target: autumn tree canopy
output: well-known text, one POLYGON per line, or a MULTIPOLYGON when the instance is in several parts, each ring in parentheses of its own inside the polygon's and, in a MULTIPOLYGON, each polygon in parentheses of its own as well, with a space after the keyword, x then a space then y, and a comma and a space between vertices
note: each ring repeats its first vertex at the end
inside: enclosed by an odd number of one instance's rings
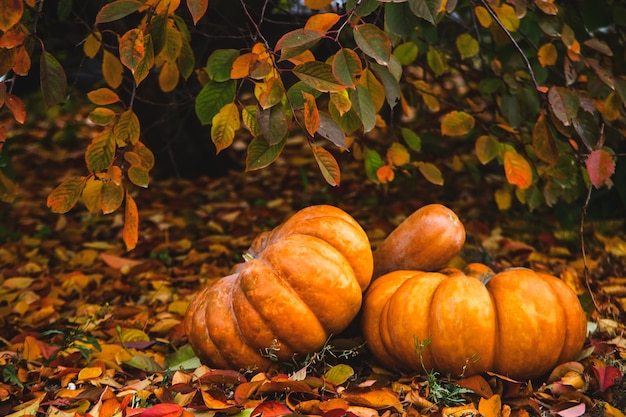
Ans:
MULTIPOLYGON (((212 145, 211 152, 219 154, 243 136, 247 147, 245 170, 254 171, 272 164, 281 154, 289 136, 305 134, 323 178, 333 187, 342 183, 338 157, 345 149, 363 165, 362 177, 382 185, 402 176, 423 175, 430 183, 444 185, 446 167, 437 165, 431 150, 448 153, 462 147, 475 149, 471 157, 459 155, 455 163, 480 179, 481 166, 494 166, 503 176, 495 198, 503 209, 516 200, 532 208, 570 201, 621 180, 615 173, 626 147, 624 142, 626 89, 624 54, 626 7, 614 0, 559 2, 552 0, 426 0, 388 1, 370 0, 335 2, 329 0, 232 2, 199 0, 120 0, 96 2, 0 0, 0 104, 4 116, 0 122, 0 145, 16 139, 10 126, 24 123, 39 110, 28 89, 37 73, 43 107, 50 109, 87 99, 91 107, 88 118, 97 128, 85 150, 85 174, 63 180, 46 201, 52 211, 64 213, 81 201, 89 212, 109 214, 123 208, 125 215, 124 239, 128 250, 137 244, 139 219, 133 189, 148 187, 155 162, 155 135, 172 140, 192 123, 198 127, 188 135, 212 145), (164 114, 175 115, 156 129, 147 128, 164 114)), ((8 163, 0 165, 0 195, 6 203, 16 198, 16 185, 8 163)), ((2 149, 4 161, 10 161, 10 145, 2 149)), ((173 141, 167 144, 180 149, 190 144, 173 141)))

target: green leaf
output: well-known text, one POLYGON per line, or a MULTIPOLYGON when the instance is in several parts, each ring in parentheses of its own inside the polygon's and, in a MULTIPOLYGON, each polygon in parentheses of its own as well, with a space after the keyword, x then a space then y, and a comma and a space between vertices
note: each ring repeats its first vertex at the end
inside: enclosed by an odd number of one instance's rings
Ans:
POLYGON ((143 167, 139 165, 134 165, 129 168, 127 172, 129 180, 134 184, 140 187, 147 188, 149 184, 149 174, 148 170, 143 167))
POLYGON ((209 76, 213 81, 222 82, 230 80, 230 75, 232 63, 239 55, 239 51, 234 49, 219 49, 210 54, 207 63, 207 71, 209 76))
POLYGON ((288 125, 287 116, 283 105, 279 104, 268 109, 257 108, 256 113, 256 118, 258 126, 262 134, 269 145, 274 145, 283 141, 288 132, 288 125))
POLYGON ((352 107, 362 121, 364 132, 369 132, 375 127, 376 121, 376 111, 369 91, 363 86, 360 83, 354 90, 350 90, 350 98, 352 102, 352 107))
POLYGON ((166 29, 166 41, 163 49, 160 54, 160 57, 169 62, 174 62, 178 59, 182 45, 182 35, 180 31, 174 27, 168 25, 166 29))
POLYGON ((456 45, 462 59, 470 58, 477 55, 479 51, 479 45, 477 40, 471 35, 467 33, 465 33, 458 36, 456 40, 456 45))
POLYGON ((93 138, 90 144, 85 151, 85 160, 87 168, 90 172, 99 172, 106 171, 112 163, 115 152, 115 141, 114 141, 111 129, 106 129, 93 138))
POLYGON ((358 55, 353 50, 346 48, 342 48, 333 56, 332 67, 333 74, 339 82, 346 86, 351 87, 355 85, 363 70, 361 61, 358 55))
POLYGON ((377 174, 377 170, 381 167, 385 165, 385 162, 377 151, 366 147, 364 150, 364 161, 366 173, 369 179, 377 183, 379 182, 377 174))
POLYGON ((133 73, 133 78, 138 86, 148 75, 150 71, 154 65, 154 55, 153 44, 151 35, 148 34, 144 36, 144 54, 142 59, 138 63, 133 73))
POLYGON ((129 359, 123 362, 124 364, 143 371, 150 372, 162 372, 163 368, 153 359, 145 355, 140 354, 136 354, 129 359))
POLYGON ((271 145, 261 136, 260 136, 253 139, 248 146, 246 160, 246 172, 261 169, 266 167, 276 160, 282 151, 286 142, 284 139, 278 143, 271 145))
POLYGON ((571 126, 574 118, 576 117, 580 104, 579 100, 573 91, 567 88, 563 87, 552 86, 548 92, 548 99, 552 112, 561 123, 565 126, 571 126))
POLYGON ((364 53, 372 58, 381 65, 388 65, 391 58, 392 47, 390 39, 386 33, 375 25, 370 23, 365 23, 354 27, 354 38, 357 45, 364 53))
POLYGON ((201 364, 199 358, 195 354, 190 344, 186 344, 177 350, 167 355, 166 360, 167 366, 170 371, 180 370, 197 369, 201 364))
POLYGON ((411 129, 407 128, 401 128, 401 134, 406 144, 412 149, 416 151, 421 151, 421 137, 417 134, 411 129))
POLYGON ((113 135, 115 142, 120 148, 128 145, 137 143, 140 136, 140 124, 137 115, 130 109, 121 114, 117 122, 113 128, 113 135))
POLYGON ((488 163, 492 160, 501 152, 502 148, 501 143, 495 138, 491 136, 484 135, 476 139, 475 145, 475 151, 476 155, 480 162, 484 165, 488 163))
POLYGON ((572 124, 576 132, 583 142, 588 150, 591 151, 597 148, 597 145, 600 139, 600 128, 596 119, 592 114, 580 108, 577 113, 576 117, 572 120, 572 124))
POLYGON ((254 137, 261 135, 261 132, 258 125, 256 117, 256 106, 248 105, 250 106, 245 106, 242 110, 241 114, 243 123, 246 128, 252 135, 254 137))
POLYGON ((393 54, 403 66, 409 65, 414 62, 418 55, 418 45, 411 41, 410 41, 400 44, 394 49, 393 54))
POLYGON ((302 81, 297 81, 288 89, 287 94, 288 99, 292 106, 297 109, 302 109, 304 106, 304 102, 302 92, 312 94, 315 98, 319 97, 322 93, 318 90, 305 83, 302 81))
POLYGON ((40 60, 40 79, 41 89, 44 101, 48 107, 55 105, 61 102, 65 99, 67 87, 67 81, 65 73, 61 65, 52 54, 44 50, 40 60))
POLYGON ((414 33, 422 20, 413 14, 410 9, 407 2, 389 2, 384 5, 385 19, 385 30, 394 34, 398 35, 403 38, 409 38, 414 33))
POLYGON ((315 159, 322 174, 327 183, 332 186, 340 186, 340 169, 336 160, 331 153, 322 147, 312 145, 311 148, 313 152, 315 159))
POLYGON ((59 184, 48 196, 47 201, 47 205, 51 210, 52 212, 61 214, 67 212, 72 209, 77 202, 85 186, 87 178, 85 177, 73 177, 59 184))
POLYGON ((316 61, 311 61, 298 65, 293 68, 293 73, 305 83, 321 92, 340 91, 346 89, 333 74, 332 66, 328 64, 316 61))
POLYGON ((350 366, 346 364, 339 364, 334 366, 333 366, 324 374, 324 378, 329 381, 336 386, 342 384, 355 374, 354 369, 350 366))
POLYGON ((392 109, 395 105, 399 103, 401 94, 400 85, 398 81, 393 74, 389 71, 389 67, 384 66, 377 64, 373 63, 369 66, 375 74, 382 83, 384 90, 385 95, 387 102, 392 109))
POLYGON ((115 119, 116 113, 112 110, 108 108, 101 107, 97 107, 90 112, 88 117, 90 121, 96 124, 101 126, 105 126, 115 119))
POLYGON ((429 66, 435 75, 436 76, 441 76, 447 69, 447 65, 446 60, 444 56, 440 51, 436 49, 431 46, 430 45, 427 54, 427 61, 429 66))
POLYGON ((134 152, 139 155, 140 159, 140 163, 145 169, 149 170, 153 168, 155 163, 155 159, 154 155, 151 150, 142 143, 138 141, 133 147, 134 152))
POLYGON ((280 62, 298 55, 314 46, 325 34, 318 31, 300 28, 284 34, 278 41, 275 48, 276 51, 281 50, 280 62))
POLYGON ((140 62, 144 58, 145 52, 145 45, 143 31, 137 28, 128 31, 120 38, 119 45, 119 57, 123 65, 130 69, 132 73, 134 73, 140 62))
POLYGON ((411 11, 417 16, 435 25, 437 20, 438 12, 442 4, 442 0, 407 0, 411 11))
POLYGON ((233 80, 223 82, 209 81, 202 89, 196 98, 195 107, 196 114, 203 125, 207 125, 211 123, 213 118, 225 104, 235 101, 236 82, 233 80))
POLYGON ((121 19, 131 14, 144 5, 143 2, 135 0, 117 0, 102 7, 97 14, 95 23, 98 24, 109 22, 121 19))
POLYGON ((188 40, 183 40, 178 60, 178 65, 180 69, 180 72, 183 78, 186 79, 192 74, 195 66, 196 61, 194 52, 188 40))

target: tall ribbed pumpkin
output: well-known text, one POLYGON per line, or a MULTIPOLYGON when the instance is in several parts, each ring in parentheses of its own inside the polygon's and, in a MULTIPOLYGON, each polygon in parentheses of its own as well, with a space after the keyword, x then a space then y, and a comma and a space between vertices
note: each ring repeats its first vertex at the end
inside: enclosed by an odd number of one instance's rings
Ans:
POLYGON ((369 348, 376 358, 389 367, 409 372, 436 370, 443 374, 468 375, 489 371, 524 380, 541 376, 558 364, 574 359, 581 349, 586 337, 586 316, 575 293, 561 280, 553 276, 523 268, 513 268, 492 276, 485 285, 478 277, 468 276, 457 270, 448 269, 447 274, 404 270, 391 272, 376 279, 365 294, 363 309, 363 331, 369 348))
POLYGON ((194 351, 206 363, 214 367, 235 369, 248 368, 265 369, 272 363, 262 352, 271 347, 278 348, 272 352, 281 360, 289 360, 297 353, 309 353, 321 349, 330 335, 340 333, 358 315, 362 302, 362 293, 369 284, 373 269, 373 259, 369 240, 360 225, 345 211, 329 205, 319 205, 302 209, 283 224, 272 231, 263 233, 254 240, 248 252, 248 261, 238 266, 233 274, 221 279, 199 293, 190 305, 185 318, 185 328, 194 351))

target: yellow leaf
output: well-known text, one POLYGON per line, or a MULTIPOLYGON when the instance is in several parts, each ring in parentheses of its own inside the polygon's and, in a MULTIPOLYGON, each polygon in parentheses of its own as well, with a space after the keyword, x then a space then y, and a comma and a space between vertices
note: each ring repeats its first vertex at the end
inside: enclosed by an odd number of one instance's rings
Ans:
POLYGON ((83 203, 89 212, 94 214, 100 212, 101 191, 103 182, 90 177, 87 181, 82 193, 82 199, 83 203))
POLYGON ((178 83, 180 77, 180 73, 176 62, 165 62, 161 69, 158 79, 159 85, 163 92, 170 92, 174 90, 178 83))
POLYGON ((110 87, 114 89, 118 88, 121 84, 123 80, 123 67, 119 59, 110 52, 106 50, 103 50, 103 60, 102 67, 103 75, 104 79, 110 87))
POLYGON ((378 112, 385 103, 385 93, 383 85, 378 80, 373 73, 373 72, 368 69, 364 69, 362 73, 359 81, 359 85, 363 85, 370 94, 375 111, 378 112))
POLYGON ((329 6, 332 0, 305 0, 304 2, 305 6, 313 10, 319 10, 325 8, 329 6))
POLYGON ((239 111, 235 103, 228 103, 220 109, 220 111, 212 118, 211 138, 216 148, 216 153, 218 153, 222 150, 229 147, 232 143, 234 139, 236 131, 240 128, 240 122, 239 111))
POLYGON ((495 191, 494 195, 495 201, 500 211, 505 211, 511 208, 512 196, 509 190, 505 188, 500 188, 495 191))
POLYGON ((86 380, 100 377, 102 374, 102 368, 100 367, 87 367, 82 369, 81 369, 79 373, 78 374, 78 379, 83 381, 86 380))
POLYGON ((87 95, 91 102, 97 105, 106 105, 115 103, 121 100, 120 99, 119 96, 113 91, 107 88, 100 88, 95 90, 90 91, 87 95))
POLYGON ((455 136, 461 136, 466 134, 474 127, 475 121, 474 116, 462 111, 453 111, 443 116, 441 123, 441 131, 442 135, 455 136))
POLYGON ((422 80, 417 80, 413 82, 413 83, 428 109, 433 112, 438 112, 440 109, 440 104, 437 96, 433 93, 431 88, 429 84, 422 80))
POLYGON ((352 105, 350 100, 349 95, 347 90, 344 90, 336 92, 330 92, 330 100, 337 110, 340 116, 342 116, 351 109, 352 105))
POLYGON ((510 32, 514 32, 518 30, 520 23, 519 19, 513 7, 507 4, 503 4, 499 7, 493 7, 494 11, 504 27, 510 32))
POLYGON ((555 64, 558 57, 558 53, 556 47, 551 43, 546 43, 539 48, 538 54, 538 58, 539 62, 543 67, 555 64))
POLYGON ((485 417, 498 417, 500 414, 502 406, 500 395, 496 394, 488 398, 481 398, 479 402, 478 409, 481 415, 485 417))
POLYGON ((476 6, 474 10, 476 16, 478 20, 481 25, 482 26, 486 28, 490 27, 493 22, 493 20, 487 9, 481 6, 476 6))
POLYGON ((120 338, 120 342, 124 343, 133 342, 146 342, 150 341, 150 337, 146 333, 139 329, 132 328, 128 329, 121 330, 120 338))
POLYGON ((520 154, 512 150, 506 150, 504 154, 504 169, 507 180, 510 184, 518 186, 522 190, 524 190, 532 184, 532 169, 528 161, 520 154))
POLYGON ((83 47, 83 51, 86 56, 90 58, 94 58, 100 49, 101 45, 101 35, 99 32, 95 32, 89 34, 85 40, 83 47))
POLYGON ((458 36, 456 40, 456 45, 462 59, 469 58, 474 56, 478 54, 479 50, 479 45, 476 39, 472 35, 465 33, 458 36))
POLYGON ((389 163, 393 166, 402 166, 408 164, 410 161, 410 155, 406 147, 400 143, 394 142, 390 147, 387 152, 387 159, 389 163))

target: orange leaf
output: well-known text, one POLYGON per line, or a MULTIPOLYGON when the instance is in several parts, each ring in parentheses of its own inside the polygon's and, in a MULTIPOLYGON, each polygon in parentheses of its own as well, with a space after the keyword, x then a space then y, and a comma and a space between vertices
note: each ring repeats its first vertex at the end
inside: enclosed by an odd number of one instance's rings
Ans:
POLYGON ((395 175, 394 171, 392 167, 388 165, 383 165, 376 170, 376 175, 379 181, 384 184, 393 181, 395 177, 395 175))
POLYGON ((128 251, 134 249, 138 241, 138 234, 139 216, 137 206, 134 200, 127 191, 126 196, 125 217, 123 231, 123 239, 128 251))
POLYGON ((176 87, 178 83, 180 76, 180 72, 176 63, 167 61, 161 68, 161 71, 158 78, 159 86, 163 92, 169 92, 173 91, 176 87))
POLYGON ((208 0, 186 0, 189 11, 192 16, 194 25, 204 16, 208 7, 208 0))
POLYGON ((319 10, 329 6, 332 0, 305 0, 304 2, 305 6, 313 10, 319 10))
POLYGON ((54 213, 66 213, 76 204, 86 184, 86 177, 74 177, 63 182, 58 186, 48 195, 47 201, 47 205, 54 213))
POLYGON ((333 186, 340 186, 340 169, 338 164, 336 160, 330 152, 323 148, 319 146, 311 146, 314 156, 322 174, 327 183, 333 186))
POLYGON ((387 152, 387 159, 390 165, 395 166, 400 166, 408 164, 410 161, 410 155, 406 147, 400 143, 394 142, 389 148, 387 152))
POLYGON ((319 13, 311 16, 307 21, 304 27, 305 29, 315 31, 326 33, 330 29, 339 21, 340 17, 335 13, 319 13))
POLYGON ((17 52, 15 58, 15 62, 13 66, 13 71, 18 75, 23 76, 27 75, 31 67, 31 60, 30 55, 25 47, 20 47, 17 52))
POLYGON ((304 124, 306 129, 310 136, 314 136, 317 131, 319 127, 320 121, 319 111, 315 101, 315 97, 311 94, 306 92, 302 92, 304 100, 304 124))
POLYGON ((506 150, 504 154, 504 167, 506 178, 509 183, 517 186, 522 190, 524 190, 532 184, 532 168, 526 159, 521 155, 513 150, 506 150))
POLYGON ((101 40, 101 36, 99 32, 95 32, 88 35, 83 45, 83 51, 86 56, 93 59, 96 55, 100 48, 102 43, 101 40))
POLYGON ((341 395, 342 398, 352 405, 357 405, 369 407, 376 409, 393 408, 400 413, 403 411, 403 407, 396 393, 388 389, 380 388, 365 387, 363 388, 347 388, 341 395))
POLYGON ((0 31, 6 32, 12 27, 19 22, 22 17, 23 13, 24 6, 22 0, 0 0, 0 31))
POLYGON ((116 88, 120 86, 123 80, 123 67, 121 63, 117 57, 107 50, 103 50, 103 61, 102 66, 103 76, 108 85, 113 88, 116 88))
POLYGON ((455 136, 462 136, 466 134, 474 127, 475 121, 474 117, 467 113, 462 111, 453 111, 443 116, 441 123, 441 131, 442 135, 455 136))
POLYGON ((256 58, 256 54, 250 53, 246 53, 236 58, 232 64, 231 68, 230 79, 239 79, 247 77, 249 75, 251 62, 256 58))
POLYGON ((500 396, 496 394, 492 396, 488 399, 482 397, 479 402, 478 409, 481 415, 485 417, 499 417, 502 406, 501 400, 500 396))
POLYGON ((543 67, 553 65, 557 62, 558 54, 556 47, 551 43, 546 43, 539 48, 538 54, 538 58, 539 62, 543 67))
POLYGON ((16 121, 21 124, 25 123, 26 114, 26 110, 24 102, 17 96, 11 93, 7 93, 5 99, 5 103, 7 107, 11 110, 16 121))
POLYGON ((81 380, 86 380, 100 377, 102 375, 103 371, 101 367, 88 367, 81 369, 79 373, 78 374, 78 379, 81 380))

